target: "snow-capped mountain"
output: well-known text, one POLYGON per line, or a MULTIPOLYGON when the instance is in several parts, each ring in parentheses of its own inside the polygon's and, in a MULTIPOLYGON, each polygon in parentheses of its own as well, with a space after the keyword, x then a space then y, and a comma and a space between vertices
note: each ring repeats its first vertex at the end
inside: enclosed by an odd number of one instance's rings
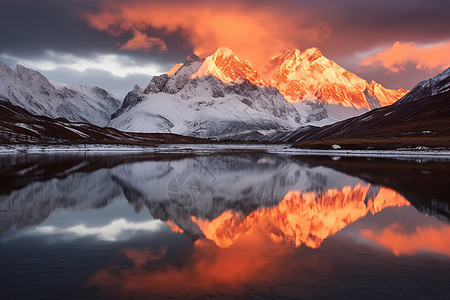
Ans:
POLYGON ((109 126, 125 131, 142 132, 170 132, 201 137, 230 138, 239 139, 239 136, 254 137, 263 136, 270 132, 279 131, 291 131, 303 125, 312 125, 323 126, 364 113, 373 108, 391 104, 405 94, 403 90, 389 90, 374 82, 369 83, 344 69, 323 56, 318 49, 312 48, 302 52, 296 50, 288 51, 282 56, 272 59, 264 74, 257 71, 249 61, 240 59, 230 49, 222 47, 209 57, 201 58, 194 54, 188 57, 185 63, 175 65, 168 73, 153 77, 146 89, 136 86, 126 97, 122 106, 113 116, 109 126))
POLYGON ((111 115, 120 107, 120 101, 114 96, 103 89, 96 87, 90 87, 78 85, 69 85, 48 81, 42 74, 38 72, 19 65, 13 70, 0 61, 0 97, 8 100, 13 104, 21 107, 33 114, 46 116, 54 118, 62 117, 72 121, 77 121, 88 122, 100 126, 104 126, 109 122, 111 115))
POLYGON ((166 74, 153 77, 148 86, 144 89, 137 86, 126 97, 121 108, 114 116, 109 126, 125 131, 144 132, 169 132, 201 137, 220 137, 224 138, 246 131, 286 130, 296 128, 304 122, 309 115, 301 115, 275 88, 266 86, 261 77, 248 61, 242 61, 228 48, 219 48, 213 55, 206 58, 200 58, 194 54, 188 57, 184 64, 176 66, 166 74))
POLYGON ((194 78, 199 78, 205 76, 212 75, 225 83, 235 83, 247 80, 256 85, 266 86, 265 82, 256 70, 248 60, 241 60, 229 49, 225 47, 220 47, 213 55, 206 58, 201 66, 191 77, 194 78))
POLYGON ((402 89, 396 90, 386 89, 380 84, 373 81, 369 83, 365 80, 346 70, 334 62, 323 56, 319 49, 313 47, 302 52, 296 49, 285 52, 283 55, 271 58, 265 67, 264 74, 265 80, 272 86, 276 87, 287 100, 294 103, 306 100, 317 100, 329 104, 335 104, 350 107, 371 109, 389 105, 395 102, 408 92, 402 89))
POLYGON ((0 97, 34 114, 57 118, 61 117, 73 121, 87 122, 100 126, 109 126, 127 132, 173 133, 204 138, 231 139, 260 139, 270 133, 292 131, 306 125, 325 126, 364 113, 373 108, 391 104, 403 95, 403 90, 389 90, 374 82, 369 83, 324 57, 317 48, 312 48, 305 51, 291 50, 281 56, 272 58, 263 75, 249 61, 241 59, 228 48, 223 47, 204 59, 192 53, 183 64, 178 64, 165 74, 153 77, 145 89, 137 86, 126 96, 121 106, 119 100, 101 88, 71 85, 48 81, 42 74, 19 65, 13 70, 0 62, 0 97))
POLYGON ((432 96, 449 91, 450 91, 450 68, 447 68, 446 70, 434 77, 423 81, 418 84, 407 94, 399 100, 399 103, 402 103, 421 99, 423 98, 432 96))

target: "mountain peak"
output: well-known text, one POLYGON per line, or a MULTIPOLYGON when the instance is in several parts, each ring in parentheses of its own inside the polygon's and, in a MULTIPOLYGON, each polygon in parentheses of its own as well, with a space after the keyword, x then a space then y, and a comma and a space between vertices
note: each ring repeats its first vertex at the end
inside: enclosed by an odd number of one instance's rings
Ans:
POLYGON ((265 72, 265 78, 272 86, 276 87, 285 98, 290 102, 296 102, 306 100, 318 100, 327 103, 359 108, 371 108, 370 101, 364 93, 367 88, 370 92, 370 96, 372 96, 383 106, 391 104, 404 95, 404 91, 398 91, 386 89, 374 81, 369 84, 363 79, 339 66, 339 65, 323 56, 320 50, 316 47, 312 47, 302 52, 297 49, 293 49, 286 52, 281 56, 272 58, 268 63, 265 72))
POLYGON ((416 85, 411 91, 398 101, 400 103, 411 101, 415 101, 424 98, 436 95, 442 93, 450 91, 450 68, 448 68, 442 72, 434 77, 423 81, 416 85))
POLYGON ((13 70, 7 65, 1 61, 0 62, 0 76, 3 72, 5 74, 9 74, 13 73, 13 70))
POLYGON ((314 47, 311 47, 303 52, 304 57, 305 56, 311 61, 315 60, 323 56, 321 52, 318 48, 314 47))
POLYGON ((435 80, 441 80, 446 79, 450 77, 450 67, 448 68, 433 78, 435 80))
POLYGON ((1 61, 0 62, 0 68, 5 69, 10 69, 8 65, 7 65, 1 61))
POLYGON ((292 49, 285 51, 282 55, 278 56, 275 56, 270 59, 272 60, 288 60, 294 58, 298 59, 301 55, 302 52, 300 50, 296 49, 292 49))
POLYGON ((54 87, 43 74, 35 70, 33 70, 23 66, 24 65, 17 64, 15 69, 14 72, 16 76, 17 76, 28 83, 27 84, 31 85, 36 84, 44 86, 50 89, 54 88, 54 87))
POLYGON ((311 62, 323 56, 321 52, 318 48, 314 47, 307 49, 303 52, 297 49, 292 49, 287 51, 282 55, 278 58, 282 58, 284 60, 291 60, 295 57, 296 61, 300 61, 304 59, 311 61, 311 62))
POLYGON ((423 87, 436 87, 443 91, 443 88, 450 89, 450 68, 447 68, 447 69, 437 75, 436 76, 429 79, 423 81, 418 84, 418 86, 423 87))
POLYGON ((194 53, 192 53, 192 54, 188 56, 184 64, 187 65, 189 65, 195 62, 202 61, 203 59, 198 56, 194 53))
POLYGON ((40 77, 44 77, 40 72, 30 69, 20 64, 17 64, 14 71, 16 74, 20 74, 35 75, 40 77))
POLYGON ((219 57, 220 56, 226 58, 232 56, 237 57, 233 51, 230 48, 226 47, 221 47, 217 49, 212 56, 215 58, 219 57))
POLYGON ((136 84, 133 89, 132 91, 137 94, 142 94, 143 92, 143 88, 138 85, 139 84, 136 84))
POLYGON ((240 60, 236 54, 229 48, 225 47, 220 47, 210 56, 206 59, 209 59, 216 64, 217 67, 222 68, 220 67, 230 66, 231 64, 238 63, 242 63, 245 61, 240 60))
POLYGON ((206 59, 209 59, 216 64, 216 66, 220 67, 224 67, 228 65, 228 66, 235 63, 235 62, 239 63, 243 63, 242 62, 232 50, 226 47, 220 47, 215 51, 213 55, 210 56, 206 59))
POLYGON ((376 81, 372 80, 371 81, 369 84, 370 87, 375 87, 373 86, 379 85, 376 81))
POLYGON ((27 68, 20 64, 17 64, 14 71, 17 74, 22 74, 26 73, 31 74, 36 74, 38 73, 41 74, 37 71, 35 71, 27 68))
POLYGON ((215 51, 213 55, 207 57, 201 66, 192 76, 192 78, 201 77, 211 75, 225 83, 235 83, 247 80, 256 85, 266 85, 263 79, 250 63, 246 60, 240 60, 232 50, 226 47, 221 47, 215 51))

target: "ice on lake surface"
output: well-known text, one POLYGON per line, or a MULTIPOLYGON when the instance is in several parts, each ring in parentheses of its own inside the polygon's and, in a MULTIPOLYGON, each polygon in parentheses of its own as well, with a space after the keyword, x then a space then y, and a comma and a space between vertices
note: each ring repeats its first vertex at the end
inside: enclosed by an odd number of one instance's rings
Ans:
POLYGON ((450 201, 448 195, 449 162, 441 161, 420 162, 371 158, 300 157, 261 153, 216 154, 199 156, 186 154, 77 154, 0 155, 0 299, 96 299, 225 298, 378 299, 383 298, 446 299, 450 293, 450 201))

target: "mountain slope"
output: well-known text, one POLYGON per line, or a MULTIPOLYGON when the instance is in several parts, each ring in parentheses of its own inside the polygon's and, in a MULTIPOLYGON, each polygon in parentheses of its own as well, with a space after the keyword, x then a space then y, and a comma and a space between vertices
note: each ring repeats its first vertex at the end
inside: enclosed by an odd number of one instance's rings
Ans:
POLYGON ((399 100, 400 104, 401 103, 412 101, 439 94, 450 90, 450 68, 447 68, 446 70, 434 77, 423 81, 416 85, 409 93, 399 100))
POLYGON ((6 65, 0 62, 0 97, 8 100, 13 104, 21 107, 33 114, 46 116, 54 118, 62 117, 72 121, 88 122, 100 126, 105 126, 109 121, 111 115, 120 107, 120 102, 117 98, 101 88, 95 87, 89 87, 78 85, 68 85, 57 83, 52 83, 45 78, 41 73, 24 67, 18 64, 14 71, 6 65))
POLYGON ((351 107, 371 109, 392 104, 404 95, 407 91, 401 89, 397 90, 390 90, 373 81, 370 84, 365 80, 346 70, 334 62, 324 57, 320 51, 316 48, 311 48, 302 52, 296 49, 288 51, 282 55, 271 59, 266 66, 265 71, 265 79, 271 85, 277 88, 284 97, 290 102, 297 102, 305 100, 318 100, 325 103, 341 105, 351 107))
POLYGON ((414 105, 409 105, 409 103, 401 103, 369 112, 361 116, 356 117, 322 128, 312 130, 307 134, 302 136, 302 140, 312 140, 328 138, 344 138, 359 137, 376 138, 391 137, 395 136, 399 138, 405 137, 426 136, 432 138, 439 136, 443 136, 450 137, 450 104, 450 91, 437 95, 416 100, 422 102, 414 105))

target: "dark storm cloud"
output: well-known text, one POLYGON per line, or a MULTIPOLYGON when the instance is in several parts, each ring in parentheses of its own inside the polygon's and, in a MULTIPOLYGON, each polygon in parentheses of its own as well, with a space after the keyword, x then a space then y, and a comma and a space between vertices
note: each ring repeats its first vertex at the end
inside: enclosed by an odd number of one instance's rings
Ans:
MULTIPOLYGON (((335 57, 339 57, 369 50, 374 47, 391 44, 396 41, 423 43, 435 42, 449 38, 450 18, 450 2, 446 0, 379 0, 375 1, 365 0, 354 0, 328 1, 252 1, 248 1, 248 7, 262 6, 285 12, 287 17, 306 14, 329 25, 331 29, 330 36, 324 40, 312 41, 301 40, 295 41, 300 49, 318 45, 324 54, 335 57)), ((102 4, 115 2, 126 4, 137 1, 93 0, 2 0, 0 12, 0 53, 7 53, 27 57, 40 57, 48 49, 87 57, 100 53, 124 53, 138 60, 176 62, 190 54, 191 50, 187 41, 188 36, 183 37, 182 32, 173 32, 169 34, 163 30, 150 29, 149 35, 162 36, 170 51, 160 53, 156 48, 150 53, 143 51, 128 52, 118 50, 118 44, 128 39, 126 34, 116 38, 88 26, 82 15, 87 12, 98 13, 102 4)), ((178 13, 182 14, 186 4, 195 3, 210 3, 215 2, 225 7, 228 5, 222 1, 170 1, 181 6, 178 13)), ((139 1, 149 6, 163 1, 139 1)), ((274 16, 274 18, 282 18, 283 14, 274 16)))
MULTIPOLYGON (((139 51, 132 52, 122 51, 117 47, 118 41, 109 35, 89 27, 82 15, 85 11, 95 12, 100 1, 92 0, 2 0, 0 6, 0 54, 8 54, 29 59, 45 57, 47 50, 63 53, 73 54, 77 56, 89 58, 104 53, 122 54, 132 57, 138 62, 148 63, 152 62, 166 64, 178 62, 180 57, 185 57, 191 53, 191 49, 186 48, 186 43, 177 31, 166 37, 171 51, 163 52, 154 51, 150 53, 139 51)), ((155 29, 152 34, 160 34, 155 29)), ((126 39, 126 35, 120 38, 126 39)))

